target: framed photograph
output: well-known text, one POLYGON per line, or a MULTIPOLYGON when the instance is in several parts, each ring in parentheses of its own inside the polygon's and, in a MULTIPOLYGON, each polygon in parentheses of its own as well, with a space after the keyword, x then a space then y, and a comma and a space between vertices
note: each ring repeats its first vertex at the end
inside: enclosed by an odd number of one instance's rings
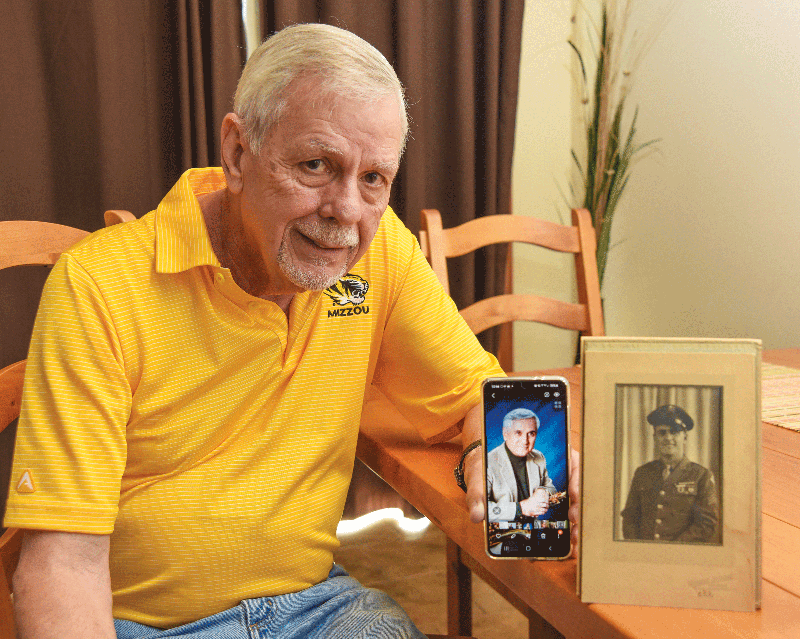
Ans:
POLYGON ((758 340, 704 339, 601 338, 582 338, 581 355, 583 374, 582 469, 582 517, 578 588, 582 601, 590 602, 752 611, 760 606, 760 454, 761 440, 760 385, 761 344, 758 340))

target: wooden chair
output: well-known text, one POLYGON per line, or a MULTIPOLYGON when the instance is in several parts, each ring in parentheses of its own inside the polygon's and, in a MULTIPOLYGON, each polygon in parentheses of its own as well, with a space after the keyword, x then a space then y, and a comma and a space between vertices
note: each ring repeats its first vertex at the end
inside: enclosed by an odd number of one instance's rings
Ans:
MULTIPOLYGON (((31 221, 0 221, 0 269, 23 265, 53 265, 64 251, 90 234, 80 229, 52 223, 31 221)), ((2 571, 0 578, 0 639, 16 639, 16 632, 12 601, 12 578, 18 562, 23 533, 20 529, 9 528, 0 537, 0 564, 2 571)), ((0 433, 19 416, 23 382, 26 361, 22 360, 0 370, 0 433)), ((130 212, 116 211, 106 211, 104 216, 106 226, 137 219, 130 212)))
MULTIPOLYGON (((429 209, 421 212, 420 245, 433 270, 448 293, 449 287, 446 259, 463 255, 492 244, 522 242, 574 255, 578 294, 578 304, 531 295, 516 295, 511 292, 510 258, 506 270, 506 290, 504 294, 481 300, 460 311, 472 331, 477 334, 491 327, 520 320, 539 322, 593 336, 605 335, 596 258, 596 239, 589 212, 585 209, 573 209, 571 227, 529 217, 510 215, 498 215, 481 217, 452 228, 443 229, 440 212, 429 209)), ((513 594, 448 538, 446 565, 448 596, 448 631, 470 634, 472 627, 471 594, 471 573, 475 572, 529 618, 529 637, 559 637, 559 633, 546 621, 513 594)), ((503 351, 501 335, 500 364, 508 371, 513 370, 511 349, 507 345, 503 351)))
MULTIPOLYGON (((0 579, 0 639, 15 639, 16 633, 11 595, 11 580, 18 561, 23 532, 19 529, 9 528, 0 537, 0 564, 2 568, 2 575, 0 579)), ((25 360, 10 365, 0 370, 0 433, 19 416, 20 403, 25 366, 25 360)))
POLYGON ((525 216, 499 215, 477 218, 455 227, 443 229, 440 212, 427 208, 421 212, 420 245, 432 268, 448 294, 449 286, 446 259, 463 255, 493 244, 520 242, 539 246, 561 252, 574 254, 578 291, 578 304, 531 295, 512 294, 508 267, 506 281, 506 293, 478 301, 460 312, 475 334, 494 326, 520 320, 540 322, 561 328, 580 331, 587 335, 604 335, 603 318, 596 262, 596 242, 589 212, 584 209, 572 210, 573 226, 566 226, 525 216))

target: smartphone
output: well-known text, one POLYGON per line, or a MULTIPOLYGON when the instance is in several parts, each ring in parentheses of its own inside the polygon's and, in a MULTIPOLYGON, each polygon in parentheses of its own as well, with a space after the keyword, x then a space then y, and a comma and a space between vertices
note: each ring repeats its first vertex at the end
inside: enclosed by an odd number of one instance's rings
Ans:
POLYGON ((486 553, 493 558, 565 559, 571 552, 568 485, 569 479, 569 387, 565 377, 489 378, 482 385, 484 475, 486 490, 485 529, 486 553))

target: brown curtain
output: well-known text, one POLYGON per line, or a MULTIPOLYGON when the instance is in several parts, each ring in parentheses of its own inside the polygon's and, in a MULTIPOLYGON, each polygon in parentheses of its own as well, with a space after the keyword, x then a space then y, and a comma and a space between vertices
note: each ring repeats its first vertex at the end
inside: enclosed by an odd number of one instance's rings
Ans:
MULTIPOLYGON (((511 175, 523 17, 523 0, 387 0, 383 2, 354 2, 350 0, 261 0, 262 32, 267 36, 293 23, 322 22, 348 29, 374 45, 392 63, 407 91, 411 121, 411 135, 390 203, 410 229, 418 231, 420 209, 439 208, 448 227, 480 216, 511 213, 511 175)), ((491 250, 449 262, 450 292, 460 309, 478 299, 503 292, 505 250, 491 250)), ((378 508, 398 506, 412 514, 414 509, 357 460, 344 514, 347 519, 378 508)), ((481 336, 484 346, 495 352, 499 333, 488 331, 481 336)))
MULTIPOLYGON (((0 220, 41 220, 94 231, 103 225, 103 211, 113 208, 130 210, 138 217, 152 210, 186 168, 219 164, 219 126, 229 108, 245 55, 240 0, 141 0, 135 3, 105 0, 1 0, 3 20, 0 29, 0 62, 4 87, 0 93, 0 154, 4 165, 0 177, 0 220)), ((24 358, 46 270, 42 267, 18 267, 0 272, 0 367, 24 358)), ((0 436, 0 503, 6 498, 1 479, 7 477, 13 431, 0 436)))
MULTIPOLYGON (((394 66, 407 91, 411 120, 411 137, 393 192, 391 205, 413 232, 419 229, 419 213, 422 208, 439 208, 448 227, 480 216, 511 213, 511 174, 524 4, 522 0, 387 0, 383 2, 354 2, 350 0, 261 0, 262 29, 266 37, 286 25, 303 22, 323 22, 349 29, 378 48, 394 66)), ((451 293, 459 307, 504 290, 504 250, 489 250, 477 256, 453 260, 450 269, 451 293)), ((494 351, 497 339, 495 333, 484 338, 485 346, 494 351)))

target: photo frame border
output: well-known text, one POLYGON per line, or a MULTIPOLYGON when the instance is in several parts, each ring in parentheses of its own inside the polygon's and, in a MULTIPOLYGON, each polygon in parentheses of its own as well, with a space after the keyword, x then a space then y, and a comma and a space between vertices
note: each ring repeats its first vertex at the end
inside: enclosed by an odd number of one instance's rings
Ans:
POLYGON ((761 344, 760 340, 735 339, 582 337, 581 346, 583 408, 581 493, 582 518, 577 591, 583 602, 752 611, 760 606, 761 588, 760 524, 761 520, 761 434, 760 389, 761 344), (720 496, 722 544, 631 543, 614 537, 614 514, 616 459, 616 384, 683 386, 722 386, 721 469, 726 485, 720 496))

